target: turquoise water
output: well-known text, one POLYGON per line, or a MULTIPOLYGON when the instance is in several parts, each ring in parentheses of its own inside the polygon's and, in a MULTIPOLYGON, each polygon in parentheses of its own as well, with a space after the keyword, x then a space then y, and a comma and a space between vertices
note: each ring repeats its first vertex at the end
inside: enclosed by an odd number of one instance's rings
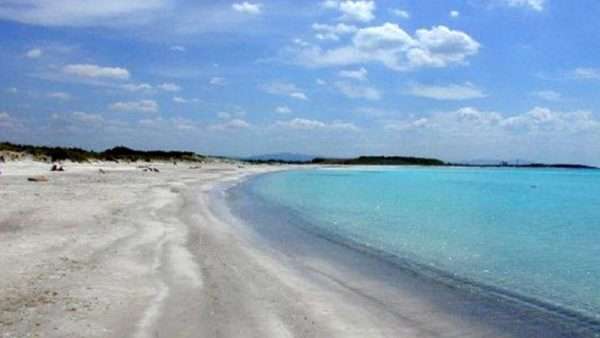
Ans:
POLYGON ((365 247, 447 273, 461 279, 509 292, 598 319, 600 315, 600 171, 533 169, 416 168, 375 168, 364 169, 324 169, 283 172, 262 176, 252 185, 253 191, 267 201, 295 211, 318 231, 337 239, 365 247))

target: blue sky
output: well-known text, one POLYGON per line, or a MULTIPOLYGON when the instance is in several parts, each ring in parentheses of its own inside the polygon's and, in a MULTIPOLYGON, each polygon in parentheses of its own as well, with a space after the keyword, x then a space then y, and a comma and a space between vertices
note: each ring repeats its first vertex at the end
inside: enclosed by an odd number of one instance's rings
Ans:
POLYGON ((0 139, 16 142, 76 146, 98 149, 122 144, 138 148, 188 149, 203 153, 239 156, 277 152, 296 152, 332 156, 352 156, 360 154, 395 154, 439 157, 446 160, 523 158, 538 161, 600 164, 600 20, 600 4, 593 0, 569 1, 550 0, 376 1, 267 1, 104 0, 0 0, 0 139))

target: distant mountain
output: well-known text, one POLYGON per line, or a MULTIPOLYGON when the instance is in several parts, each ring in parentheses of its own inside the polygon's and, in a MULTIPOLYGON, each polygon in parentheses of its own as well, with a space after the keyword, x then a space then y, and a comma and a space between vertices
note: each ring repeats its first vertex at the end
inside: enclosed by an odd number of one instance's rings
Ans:
POLYGON ((316 156, 308 155, 304 154, 290 153, 276 153, 272 154, 265 154, 253 156, 246 158, 246 160, 257 161, 272 161, 293 162, 310 162, 316 158, 316 156))

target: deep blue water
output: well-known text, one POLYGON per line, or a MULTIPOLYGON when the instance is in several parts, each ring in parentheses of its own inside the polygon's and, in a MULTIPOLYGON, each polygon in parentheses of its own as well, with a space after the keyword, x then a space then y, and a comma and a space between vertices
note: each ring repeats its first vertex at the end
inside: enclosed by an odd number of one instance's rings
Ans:
POLYGON ((320 169, 283 172, 261 176, 251 186, 252 191, 268 202, 289 209, 308 221, 313 230, 335 239, 358 245, 454 276, 458 280, 468 280, 492 290, 497 290, 579 313, 590 318, 600 319, 600 171, 532 169, 414 168, 373 168, 364 169, 320 169))

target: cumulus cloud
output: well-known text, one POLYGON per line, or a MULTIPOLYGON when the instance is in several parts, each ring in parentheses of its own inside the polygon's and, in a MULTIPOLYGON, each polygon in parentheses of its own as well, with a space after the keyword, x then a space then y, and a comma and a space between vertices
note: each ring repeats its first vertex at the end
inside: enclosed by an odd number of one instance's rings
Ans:
POLYGON ((389 121, 384 125, 384 129, 392 131, 397 131, 401 132, 404 131, 408 131, 420 129, 426 127, 429 121, 426 117, 413 120, 397 121, 389 121))
POLYGON ((80 77, 85 78, 122 80, 126 80, 130 78, 130 74, 128 70, 123 68, 117 67, 102 67, 97 65, 89 64, 69 64, 62 68, 63 73, 67 75, 80 77))
POLYGON ((535 134, 546 133, 553 135, 562 134, 569 134, 600 130, 600 121, 590 111, 561 112, 542 107, 536 107, 525 113, 510 116, 506 116, 496 112, 483 111, 473 107, 464 107, 455 111, 438 113, 428 117, 423 117, 398 121, 388 121, 384 128, 391 130, 402 131, 430 130, 439 136, 457 134, 507 135, 505 133, 531 133, 535 134))
POLYGON ((367 80, 368 72, 364 67, 359 68, 361 69, 351 70, 343 70, 338 73, 339 76, 342 77, 353 79, 361 81, 365 81, 367 80))
POLYGON ((275 108, 275 111, 280 114, 288 114, 292 113, 292 110, 287 106, 279 106, 275 108))
POLYGON ((351 83, 345 82, 340 81, 335 83, 335 87, 344 95, 350 98, 355 99, 364 99, 369 100, 376 101, 381 99, 382 95, 379 90, 373 87, 360 85, 356 85, 351 83))
POLYGON ((37 47, 26 52, 25 56, 28 58, 32 59, 36 59, 42 56, 43 55, 43 51, 37 47))
POLYGON ((414 84, 407 90, 407 94, 420 97, 429 98, 437 100, 466 100, 486 97, 482 90, 470 83, 463 84, 435 85, 414 84))
POLYGON ((244 1, 244 2, 232 4, 232 9, 238 12, 246 14, 256 15, 261 14, 263 5, 259 3, 252 3, 244 1))
POLYGON ((600 80, 600 68, 579 67, 577 68, 576 68, 570 72, 570 77, 581 80, 600 80))
POLYGON ((120 87, 124 89, 131 92, 148 91, 152 90, 153 86, 149 84, 145 83, 133 84, 135 83, 131 83, 129 84, 125 84, 120 87))
POLYGON ((52 92, 48 94, 48 97, 51 98, 59 100, 66 101, 71 100, 72 96, 68 93, 62 92, 52 92))
POLYGON ((327 0, 321 3, 324 8, 338 10, 342 14, 340 19, 346 21, 351 21, 368 22, 372 21, 375 17, 374 13, 376 6, 374 1, 368 1, 360 0, 356 1, 346 0, 342 1, 332 0, 327 0))
POLYGON ((226 85, 226 81, 224 78, 220 77, 213 77, 209 80, 209 84, 215 86, 222 86, 226 85))
POLYGON ((598 130, 600 127, 600 122, 590 111, 561 112, 542 107, 536 107, 527 113, 507 118, 502 121, 502 125, 513 130, 523 130, 541 132, 567 132, 572 133, 593 130, 598 130))
POLYGON ((101 115, 97 114, 93 114, 82 112, 74 112, 71 114, 71 118, 76 121, 82 123, 90 125, 98 126, 104 123, 106 121, 105 120, 101 115))
POLYGON ((146 14, 166 8, 169 4, 170 0, 104 0, 100 2, 94 2, 74 0, 54 0, 50 1, 28 0, 5 0, 0 3, 0 19, 15 21, 23 23, 47 26, 112 26, 123 22, 132 23, 131 17, 134 12, 137 22, 144 20, 146 14))
POLYGON ((157 102, 153 100, 142 100, 138 101, 116 102, 109 106, 110 110, 114 111, 123 112, 152 113, 157 113, 159 109, 159 106, 157 102))
MULTIPOLYGON (((336 25, 332 25, 316 23, 312 25, 312 29, 316 32, 315 37, 320 40, 329 40, 338 41, 341 36, 354 33, 359 29, 353 25, 348 25, 343 23, 339 23, 336 25)), ((299 45, 305 46, 309 45, 305 42, 299 45)))
POLYGON ((291 129, 302 130, 340 130, 353 131, 357 131, 360 129, 358 127, 351 123, 339 121, 335 121, 328 123, 322 121, 300 118, 295 118, 288 121, 279 121, 275 123, 275 127, 287 128, 291 129))
POLYGON ((160 117, 150 119, 142 119, 138 121, 138 125, 144 129, 156 131, 162 133, 166 130, 171 130, 188 132, 193 131, 200 129, 200 127, 198 123, 194 121, 187 119, 179 117, 175 117, 167 119, 160 117))
POLYGON ((192 103, 199 102, 200 100, 196 98, 194 98, 190 99, 178 96, 176 96, 172 98, 173 102, 181 104, 192 103))
POLYGON ((429 29, 418 29, 412 37, 397 24, 389 23, 378 26, 372 26, 359 29, 354 35, 350 45, 325 50, 315 44, 307 47, 291 47, 288 51, 295 62, 310 67, 342 66, 369 62, 374 63, 380 63, 393 70, 404 71, 424 67, 445 67, 456 64, 465 64, 467 58, 478 53, 480 44, 464 32, 452 30, 445 26, 436 26, 429 29))
POLYGON ((246 129, 251 128, 251 124, 241 119, 231 119, 231 120, 211 126, 210 129, 215 130, 233 130, 246 129))
POLYGON ((411 16, 409 12, 405 10, 399 9, 393 9, 392 12, 395 15, 401 18, 406 19, 410 19, 411 16))
POLYGON ((546 0, 502 0, 504 4, 505 4, 511 7, 521 7, 530 9, 536 11, 543 11, 544 9, 545 4, 546 0))
POLYGON ((163 83, 163 84, 156 86, 160 89, 164 91, 171 92, 177 92, 181 90, 181 88, 179 85, 172 83, 163 83))
POLYGON ((175 46, 171 46, 169 49, 174 52, 185 52, 186 50, 187 49, 183 46, 179 45, 173 45, 175 46))
POLYGON ((295 99, 302 100, 308 100, 308 98, 304 92, 293 83, 281 82, 272 82, 272 83, 262 86, 262 90, 270 94, 274 95, 287 96, 295 99))
POLYGON ((460 16, 460 12, 456 10, 453 10, 449 12, 449 16, 453 18, 458 18, 460 16))

